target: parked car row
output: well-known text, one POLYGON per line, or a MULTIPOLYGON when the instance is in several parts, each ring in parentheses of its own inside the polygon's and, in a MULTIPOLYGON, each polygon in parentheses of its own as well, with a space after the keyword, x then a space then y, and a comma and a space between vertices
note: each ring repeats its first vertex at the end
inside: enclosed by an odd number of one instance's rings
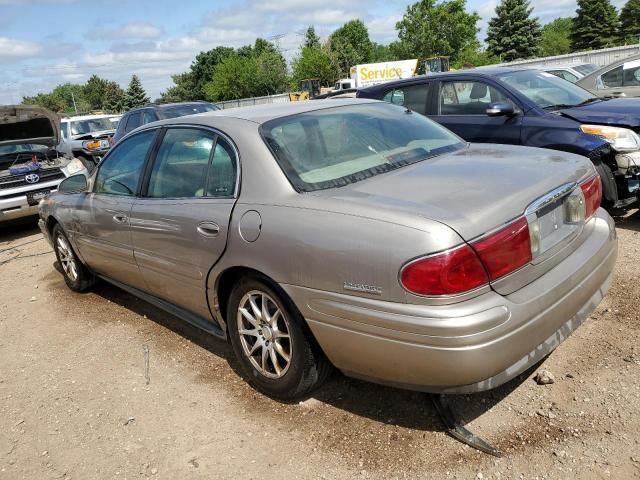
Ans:
POLYGON ((601 166, 616 165, 616 194, 631 196, 632 173, 623 174, 615 161, 625 137, 590 131, 569 112, 606 102, 583 97, 588 94, 560 88, 545 75, 519 77, 515 71, 501 73, 464 73, 414 79, 362 92, 388 100, 346 99, 255 106, 162 120, 139 127, 121 137, 89 176, 72 175, 40 203, 40 227, 53 246, 67 286, 78 293, 90 289, 99 278, 108 281, 231 343, 244 377, 259 391, 278 399, 300 398, 319 386, 334 367, 353 377, 415 390, 444 393, 475 392, 497 387, 543 359, 588 317, 610 287, 617 250, 614 222, 600 204, 602 195, 601 166), (511 145, 487 144, 506 138, 511 145), (480 143, 464 141, 472 134, 480 143), (538 143, 547 149, 524 147, 538 143))
POLYGON ((581 88, 546 72, 528 69, 498 67, 429 75, 381 84, 358 91, 356 96, 388 101, 431 118, 470 142, 511 144, 545 148, 583 155, 591 159, 602 180, 603 204, 610 209, 624 209, 637 203, 640 186, 640 98, 600 98, 581 88))

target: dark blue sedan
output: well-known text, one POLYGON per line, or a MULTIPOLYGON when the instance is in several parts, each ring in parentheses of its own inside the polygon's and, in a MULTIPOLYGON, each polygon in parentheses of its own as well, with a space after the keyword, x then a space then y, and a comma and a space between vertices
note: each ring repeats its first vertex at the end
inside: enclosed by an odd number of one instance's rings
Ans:
POLYGON ((554 149, 588 156, 595 164, 603 183, 603 205, 617 210, 636 203, 640 182, 640 99, 621 98, 615 99, 600 98, 577 86, 548 73, 529 69, 487 68, 422 76, 377 85, 357 91, 357 97, 377 99, 404 106, 413 111, 426 115, 445 126, 469 142, 513 144, 554 149))

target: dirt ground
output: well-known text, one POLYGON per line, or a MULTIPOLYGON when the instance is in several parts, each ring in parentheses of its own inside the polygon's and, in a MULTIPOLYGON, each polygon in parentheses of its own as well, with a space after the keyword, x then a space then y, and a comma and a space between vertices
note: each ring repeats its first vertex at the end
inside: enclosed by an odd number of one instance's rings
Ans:
POLYGON ((297 404, 281 404, 256 393, 238 376, 230 348, 224 342, 210 338, 173 317, 107 284, 89 294, 75 294, 68 290, 54 265, 55 257, 33 224, 0 230, 0 479, 247 479, 277 478, 292 479, 411 479, 426 478, 497 479, 640 478, 640 272, 640 211, 617 220, 620 248, 615 286, 591 318, 540 366, 494 392, 454 398, 454 406, 471 428, 505 452, 499 459, 468 448, 447 435, 426 395, 386 388, 335 375, 310 400, 297 404), (541 368, 552 371, 556 380, 553 385, 539 386, 531 378, 541 368), (145 378, 145 348, 149 353, 149 378, 145 378))

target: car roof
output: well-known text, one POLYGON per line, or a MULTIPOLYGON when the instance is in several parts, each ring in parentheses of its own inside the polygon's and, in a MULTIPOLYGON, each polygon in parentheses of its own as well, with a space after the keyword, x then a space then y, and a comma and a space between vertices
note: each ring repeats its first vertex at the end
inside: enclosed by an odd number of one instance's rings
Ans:
POLYGON ((442 79, 473 75, 476 76, 493 77, 497 75, 502 74, 519 71, 533 70, 537 70, 537 67, 519 66, 509 66, 497 67, 494 66, 490 67, 481 67, 469 69, 445 72, 434 73, 430 73, 426 75, 420 75, 412 77, 374 85, 360 90, 366 91, 374 91, 389 85, 398 85, 409 84, 422 79, 442 79))
POLYGON ((115 115, 103 114, 91 114, 89 115, 79 115, 68 117, 62 117, 61 121, 63 122, 67 122, 81 120, 85 120, 101 118, 111 118, 115 115))
POLYGON ((149 104, 142 106, 133 108, 124 113, 126 114, 144 109, 153 108, 168 108, 178 106, 206 104, 215 105, 214 103, 206 101, 201 101, 195 100, 197 101, 174 102, 170 103, 156 104, 149 104))
POLYGON ((382 103, 376 100, 366 99, 345 98, 332 100, 328 102, 324 100, 312 100, 282 103, 267 104, 226 109, 192 115, 162 121, 158 123, 176 123, 193 121, 194 117, 203 121, 206 119, 213 119, 221 117, 238 119, 248 121, 259 124, 275 119, 289 116, 304 113, 343 106, 364 104, 371 103, 382 103))
POLYGON ((585 79, 595 77, 601 75, 601 74, 619 66, 632 61, 640 60, 640 54, 636 54, 628 57, 622 58, 603 66, 597 70, 585 76, 585 79))

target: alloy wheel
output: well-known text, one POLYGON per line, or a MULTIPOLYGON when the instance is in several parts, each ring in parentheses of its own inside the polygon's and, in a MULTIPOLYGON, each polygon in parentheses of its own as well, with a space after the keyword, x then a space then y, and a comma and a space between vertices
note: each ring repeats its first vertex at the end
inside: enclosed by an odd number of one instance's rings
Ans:
POLYGON ((292 345, 288 320, 276 302, 265 292, 254 290, 245 294, 240 301, 237 314, 237 323, 239 336, 243 351, 255 369, 263 375, 272 379, 278 379, 285 375, 291 365, 292 345))
POLYGON ((64 236, 59 235, 56 241, 57 249, 61 266, 67 276, 71 281, 75 282, 78 277, 78 272, 74 255, 68 242, 64 236))

